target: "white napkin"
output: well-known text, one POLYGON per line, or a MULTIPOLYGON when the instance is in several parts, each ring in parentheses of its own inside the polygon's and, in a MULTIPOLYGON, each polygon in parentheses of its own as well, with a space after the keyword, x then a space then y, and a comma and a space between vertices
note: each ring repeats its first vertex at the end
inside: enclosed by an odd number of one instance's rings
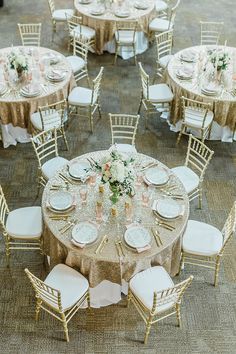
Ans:
MULTIPOLYGON (((151 245, 149 244, 144 247, 142 247, 136 248, 136 249, 138 253, 141 253, 145 251, 150 249, 151 247, 151 245)), ((127 229, 131 227, 137 226, 137 224, 133 223, 131 224, 126 225, 126 227, 127 229)))

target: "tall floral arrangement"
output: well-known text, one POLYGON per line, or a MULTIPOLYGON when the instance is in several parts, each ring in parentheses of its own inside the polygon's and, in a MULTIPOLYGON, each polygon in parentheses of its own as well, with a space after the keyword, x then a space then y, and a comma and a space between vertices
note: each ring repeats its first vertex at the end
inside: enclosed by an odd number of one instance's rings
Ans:
POLYGON ((15 69, 17 72, 19 77, 23 72, 27 72, 28 70, 28 62, 27 57, 23 54, 19 52, 14 52, 12 51, 8 56, 8 58, 10 66, 11 69, 15 69))
POLYGON ((223 50, 212 50, 208 52, 210 60, 214 67, 217 71, 221 71, 226 70, 229 64, 230 60, 229 54, 223 50))

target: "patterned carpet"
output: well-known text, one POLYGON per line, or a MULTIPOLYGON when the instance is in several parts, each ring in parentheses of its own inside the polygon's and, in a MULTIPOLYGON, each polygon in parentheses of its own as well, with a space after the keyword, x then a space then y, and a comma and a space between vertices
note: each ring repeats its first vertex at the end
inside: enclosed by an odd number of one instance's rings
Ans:
MULTIPOLYGON (((85 310, 79 311, 69 324, 70 344, 65 343, 63 339, 63 330, 59 323, 46 314, 42 314, 39 323, 34 322, 34 305, 33 292, 22 270, 26 267, 41 278, 45 277, 46 273, 41 256, 37 253, 14 253, 11 269, 7 269, 4 257, 4 244, 1 240, 0 277, 1 281, 0 304, 0 354, 27 354, 31 353, 54 354, 84 353, 89 354, 149 354, 164 353, 168 354, 229 353, 236 353, 236 323, 235 319, 236 305, 236 243, 234 239, 226 251, 220 274, 219 288, 212 287, 213 275, 209 270, 201 270, 188 266, 181 275, 173 280, 177 282, 193 273, 194 279, 191 288, 187 291, 182 310, 183 324, 181 329, 177 328, 175 317, 165 320, 152 328, 148 344, 144 346, 141 342, 144 334, 144 323, 133 307, 125 309, 125 299, 119 304, 100 309, 94 309, 90 314, 85 310)), ((104 78, 102 86, 102 120, 96 120, 94 135, 90 135, 88 122, 80 119, 72 120, 67 131, 70 149, 67 153, 61 145, 60 154, 70 159, 85 152, 107 148, 111 141, 107 112, 133 113, 137 111, 140 94, 140 84, 138 78, 138 69, 133 64, 132 60, 126 61, 119 60, 116 68, 112 65, 113 55, 107 54, 100 56, 89 54, 89 74, 94 77, 102 64, 105 68, 104 78)), ((204 187, 204 205, 202 210, 198 210, 196 202, 191 203, 191 218, 207 222, 221 228, 232 204, 236 197, 236 145, 212 141, 206 144, 216 152, 207 172, 204 187)), ((36 161, 30 144, 19 144, 6 149, 0 148, 0 180, 11 209, 28 205, 40 205, 40 199, 36 199, 36 161)), ((234 0, 183 1, 177 15, 175 34, 174 51, 199 42, 199 20, 225 20, 225 36, 229 45, 236 46, 235 14, 230 10, 234 8, 234 0)), ((0 10, 0 47, 6 47, 12 43, 16 45, 20 43, 16 25, 19 22, 43 22, 42 45, 66 53, 67 37, 63 25, 58 27, 58 33, 55 38, 55 42, 51 43, 51 24, 46 0, 37 1, 33 0, 8 0, 5 7, 0 10)), ((139 151, 157 158, 170 167, 176 166, 184 161, 188 139, 183 138, 181 144, 176 148, 176 133, 170 132, 166 123, 157 116, 151 121, 149 130, 145 130, 143 120, 139 126, 136 145, 139 151)), ((147 52, 139 56, 148 72, 153 75, 155 66, 155 49, 152 45, 147 52)), ((72 7, 72 1, 57 0, 57 7, 72 7)))

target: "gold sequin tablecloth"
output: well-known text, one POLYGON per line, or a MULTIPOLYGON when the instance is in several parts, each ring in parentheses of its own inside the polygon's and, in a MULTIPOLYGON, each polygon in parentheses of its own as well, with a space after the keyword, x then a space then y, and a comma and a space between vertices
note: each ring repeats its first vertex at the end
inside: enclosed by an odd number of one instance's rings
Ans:
MULTIPOLYGON (((124 206, 125 200, 122 196, 117 204, 118 212, 118 216, 111 216, 111 202, 109 199, 109 189, 106 185, 104 194, 99 193, 100 176, 97 176, 96 186, 89 186, 88 200, 86 206, 81 208, 79 197, 79 190, 82 183, 76 182, 69 184, 69 189, 76 199, 76 206, 71 217, 76 219, 76 223, 83 221, 95 221, 96 216, 95 211, 96 201, 103 198, 104 214, 104 220, 101 224, 98 230, 99 237, 94 244, 88 245, 81 249, 71 243, 71 228, 63 234, 59 230, 64 226, 67 221, 59 220, 54 220, 49 217, 53 214, 48 208, 47 203, 49 194, 55 192, 50 189, 52 184, 63 183, 58 175, 49 181, 44 191, 42 201, 43 214, 45 227, 44 234, 44 249, 46 254, 50 256, 50 266, 52 267, 59 263, 64 263, 80 271, 89 281, 91 287, 95 287, 104 280, 120 284, 123 278, 126 282, 135 274, 154 265, 163 265, 168 272, 173 276, 178 272, 180 258, 181 242, 181 237, 185 229, 189 214, 189 204, 188 197, 180 181, 172 173, 168 182, 177 186, 179 195, 180 192, 183 196, 183 200, 177 201, 184 206, 184 215, 170 222, 175 227, 175 231, 170 231, 156 225, 154 216, 151 208, 152 200, 149 207, 143 207, 140 196, 145 187, 144 183, 141 187, 136 186, 136 193, 132 201, 134 208, 134 212, 133 219, 140 222, 143 226, 150 230, 151 236, 151 227, 155 227, 159 230, 163 245, 158 248, 152 236, 151 249, 139 253, 125 244, 123 237, 126 227, 126 222, 124 206), (94 254, 104 234, 108 235, 108 242, 105 246, 102 253, 94 254), (121 239, 125 256, 119 258, 115 244, 118 235, 121 239)), ((76 159, 82 159, 89 157, 98 160, 104 155, 105 151, 93 152, 79 157, 76 159)), ((146 164, 155 160, 150 157, 138 153, 138 159, 141 164, 146 166, 146 164)), ((153 199, 163 196, 160 188, 155 188, 153 193, 153 199)), ((69 178, 67 168, 61 172, 69 178)), ((160 166, 167 168, 160 163, 160 166)))
POLYGON ((155 1, 151 0, 146 0, 148 8, 144 10, 136 9, 134 6, 135 0, 126 0, 122 3, 127 4, 130 11, 130 16, 125 18, 117 17, 114 13, 117 6, 116 4, 113 4, 110 9, 107 9, 103 15, 97 16, 92 15, 91 12, 95 5, 96 1, 94 0, 88 4, 81 4, 79 0, 75 0, 74 3, 78 16, 82 16, 82 24, 88 26, 96 30, 96 38, 95 42, 97 54, 102 54, 105 44, 113 39, 116 27, 116 21, 121 21, 138 20, 138 30, 148 34, 148 29, 150 21, 155 17, 155 1))

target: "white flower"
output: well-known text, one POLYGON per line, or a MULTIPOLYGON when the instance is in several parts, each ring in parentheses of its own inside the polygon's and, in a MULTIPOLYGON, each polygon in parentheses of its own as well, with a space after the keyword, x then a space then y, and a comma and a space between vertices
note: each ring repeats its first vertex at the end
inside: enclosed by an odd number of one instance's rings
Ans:
POLYGON ((112 176, 112 180, 115 182, 116 181, 120 183, 123 183, 125 178, 125 169, 124 165, 122 161, 117 160, 112 163, 110 170, 112 176))

